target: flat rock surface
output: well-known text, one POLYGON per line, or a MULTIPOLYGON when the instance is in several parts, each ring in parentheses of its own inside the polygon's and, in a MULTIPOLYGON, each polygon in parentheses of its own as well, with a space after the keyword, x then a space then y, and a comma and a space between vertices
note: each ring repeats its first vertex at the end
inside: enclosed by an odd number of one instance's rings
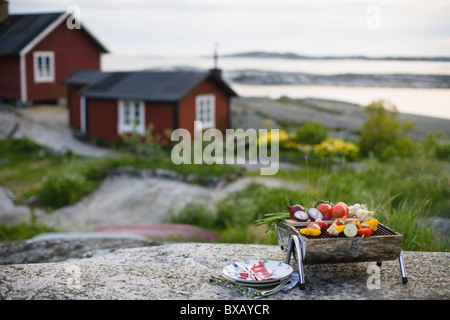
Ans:
MULTIPOLYGON (((125 177, 107 177, 99 188, 74 205, 55 210, 52 214, 38 213, 39 220, 47 225, 56 229, 71 232, 81 232, 90 231, 94 228, 105 225, 111 225, 135 223, 141 223, 146 224, 168 222, 171 214, 175 214, 191 203, 202 203, 214 213, 216 203, 232 193, 243 190, 254 182, 271 187, 286 187, 298 190, 305 187, 299 183, 287 183, 281 179, 269 177, 243 177, 222 187, 214 188, 168 179, 161 178, 125 177)), ((0 211, 0 222, 3 215, 0 211)))
MULTIPOLYGON (((72 259, 56 263, 18 264, 0 266, 0 299, 108 299, 199 300, 225 300, 252 299, 230 288, 214 284, 208 281, 213 276, 219 276, 223 267, 233 262, 248 259, 264 259, 284 261, 286 255, 278 246, 260 245, 204 243, 166 243, 161 245, 123 249, 119 249, 109 253, 101 252, 92 254, 90 258, 72 259)), ((306 278, 306 290, 300 290, 298 286, 287 292, 280 292, 262 299, 293 300, 346 299, 448 299, 450 295, 450 253, 430 252, 403 252, 409 280, 407 284, 402 283, 398 260, 384 261, 379 270, 375 262, 319 265, 305 266, 306 278), (379 279, 379 288, 373 288, 374 278, 379 279)), ((291 265, 297 270, 292 259, 291 265)))

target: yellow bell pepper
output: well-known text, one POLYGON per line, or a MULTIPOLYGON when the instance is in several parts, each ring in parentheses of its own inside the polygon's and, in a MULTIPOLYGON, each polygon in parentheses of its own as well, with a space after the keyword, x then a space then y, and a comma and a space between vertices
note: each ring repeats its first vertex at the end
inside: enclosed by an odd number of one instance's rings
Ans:
POLYGON ((327 229, 328 234, 332 236, 337 236, 344 230, 345 226, 346 225, 340 225, 338 226, 334 226, 327 229))
POLYGON ((319 236, 321 234, 321 230, 319 229, 303 228, 304 229, 300 229, 300 233, 304 235, 317 236, 319 236))
POLYGON ((371 227, 372 227, 373 231, 376 231, 377 229, 377 227, 379 223, 377 219, 371 219, 373 220, 369 220, 362 223, 368 225, 371 227))

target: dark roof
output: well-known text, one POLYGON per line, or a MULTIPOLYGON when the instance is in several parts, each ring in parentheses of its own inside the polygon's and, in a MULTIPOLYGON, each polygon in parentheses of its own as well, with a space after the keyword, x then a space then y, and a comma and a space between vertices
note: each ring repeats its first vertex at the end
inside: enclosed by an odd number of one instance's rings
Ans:
MULTIPOLYGON (((142 71, 140 72, 117 72, 109 73, 101 80, 83 92, 84 97, 89 97, 115 99, 126 99, 165 102, 175 102, 180 100, 192 90, 201 82, 209 76, 230 96, 236 96, 236 94, 222 79, 209 72, 186 72, 182 71, 166 72, 142 71)), ((72 83, 64 81, 68 84, 72 83)))
MULTIPOLYGON (((15 14, 9 15, 7 19, 0 23, 0 56, 12 55, 16 55, 49 26, 64 15, 67 14, 64 12, 56 12, 52 13, 15 14)), ((86 30, 85 30, 104 51, 108 51, 86 30)), ((81 29, 85 29, 83 25, 81 29)))
POLYGON ((86 86, 86 85, 90 86, 95 84, 103 80, 108 77, 111 73, 99 71, 97 70, 78 70, 73 73, 67 77, 62 81, 63 84, 67 84, 79 86, 86 86))

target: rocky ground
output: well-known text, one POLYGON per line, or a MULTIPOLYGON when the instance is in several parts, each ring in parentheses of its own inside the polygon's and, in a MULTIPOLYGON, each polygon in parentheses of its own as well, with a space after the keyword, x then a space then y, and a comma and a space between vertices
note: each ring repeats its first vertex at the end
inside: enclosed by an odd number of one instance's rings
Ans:
POLYGON ((39 144, 48 148, 54 152, 63 153, 70 150, 79 155, 95 157, 102 157, 108 154, 108 151, 82 142, 76 139, 68 126, 68 113, 66 107, 57 105, 45 105, 41 106, 34 106, 26 108, 16 108, 3 106, 0 110, 0 139, 8 137, 26 137, 30 138, 39 144))
MULTIPOLYGON (((285 261, 286 254, 277 246, 261 245, 190 243, 168 243, 154 246, 145 246, 125 249, 93 251, 83 258, 75 258, 56 263, 15 264, 0 266, 0 299, 11 300, 25 299, 114 300, 121 299, 130 300, 247 300, 252 300, 251 296, 247 296, 248 290, 238 291, 210 281, 213 277, 219 277, 223 268, 235 261, 258 259, 285 261)), ((436 299, 447 300, 450 295, 450 281, 449 277, 450 253, 412 252, 404 252, 408 283, 403 284, 400 272, 398 260, 384 261, 380 268, 373 262, 315 265, 305 265, 306 289, 301 291, 298 286, 286 292, 279 292, 262 299, 260 303, 267 299, 282 300, 291 300, 300 303, 304 300, 411 300, 436 299)), ((355 310, 350 309, 350 315, 360 312, 356 305, 355 310)), ((297 271, 295 263, 291 262, 291 266, 297 271)))
MULTIPOLYGON (((364 112, 364 107, 355 104, 338 101, 309 98, 300 100, 294 100, 287 98, 279 100, 274 100, 267 98, 246 98, 240 97, 234 101, 232 107, 233 127, 246 129, 251 128, 267 128, 268 124, 275 128, 280 128, 284 125, 296 127, 309 121, 318 121, 324 124, 329 130, 331 135, 339 137, 343 139, 354 139, 361 130, 368 117, 364 112)), ((445 137, 450 137, 450 120, 403 113, 399 115, 399 120, 403 122, 410 121, 414 122, 414 126, 409 133, 413 139, 425 139, 427 134, 438 131, 442 131, 445 137)))

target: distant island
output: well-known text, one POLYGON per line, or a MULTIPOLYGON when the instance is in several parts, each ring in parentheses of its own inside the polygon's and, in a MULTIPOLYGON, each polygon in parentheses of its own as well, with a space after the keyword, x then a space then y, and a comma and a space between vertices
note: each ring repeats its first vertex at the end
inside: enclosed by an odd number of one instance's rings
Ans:
POLYGON ((373 57, 361 55, 335 56, 315 56, 301 55, 294 53, 287 52, 285 53, 272 52, 258 51, 253 51, 249 52, 246 52, 224 55, 221 56, 224 57, 234 58, 232 57, 240 58, 245 57, 249 58, 286 59, 311 60, 374 60, 411 61, 429 61, 450 62, 450 57, 439 56, 433 57, 415 57, 393 56, 389 56, 373 57))

